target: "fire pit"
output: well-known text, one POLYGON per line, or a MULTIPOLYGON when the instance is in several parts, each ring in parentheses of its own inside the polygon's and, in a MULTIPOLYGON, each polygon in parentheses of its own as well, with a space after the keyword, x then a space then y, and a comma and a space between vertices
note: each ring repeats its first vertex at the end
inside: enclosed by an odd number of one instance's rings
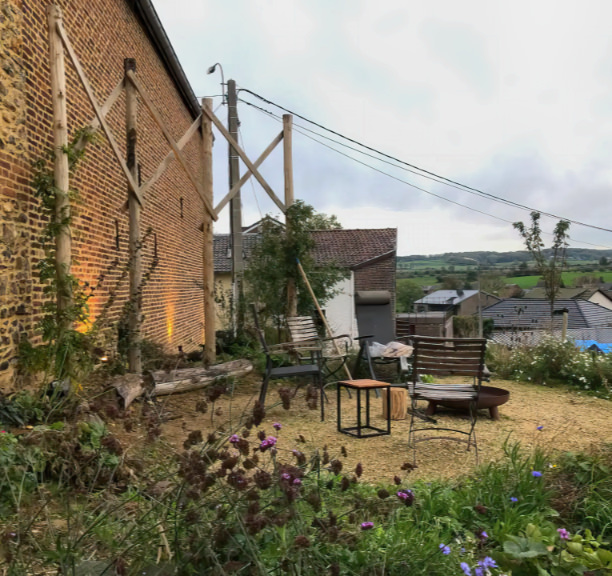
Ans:
MULTIPOLYGON (((499 420, 499 412, 498 407, 508 401, 510 395, 509 391, 499 388, 488 386, 482 386, 480 391, 479 400, 477 406, 478 409, 488 409, 491 419, 495 420, 499 420)), ((438 405, 454 409, 461 409, 465 410, 469 409, 469 401, 465 400, 438 400, 429 402, 426 412, 427 415, 431 416, 435 414, 438 405)))

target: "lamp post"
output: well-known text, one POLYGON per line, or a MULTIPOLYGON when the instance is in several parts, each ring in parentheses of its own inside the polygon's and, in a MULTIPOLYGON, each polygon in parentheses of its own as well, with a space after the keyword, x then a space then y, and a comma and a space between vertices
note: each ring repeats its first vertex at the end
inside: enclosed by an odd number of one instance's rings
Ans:
POLYGON ((479 261, 473 258, 464 257, 465 260, 469 260, 475 262, 477 265, 477 274, 478 296, 478 334, 479 338, 483 338, 483 324, 482 315, 481 294, 480 271, 480 265, 479 261))
POLYGON ((218 66, 219 69, 221 74, 221 82, 223 99, 223 103, 225 104, 227 100, 225 88, 224 72, 223 71, 222 65, 219 63, 215 63, 214 65, 210 66, 207 70, 207 75, 213 74, 218 66))

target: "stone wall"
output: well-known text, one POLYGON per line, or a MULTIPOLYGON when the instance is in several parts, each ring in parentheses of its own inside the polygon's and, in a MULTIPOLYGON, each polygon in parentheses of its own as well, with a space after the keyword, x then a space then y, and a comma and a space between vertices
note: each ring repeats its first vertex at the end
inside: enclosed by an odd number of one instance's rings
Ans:
MULTIPOLYGON (((19 338, 26 334, 36 340, 36 325, 45 298, 33 272, 41 257, 40 236, 45 223, 31 190, 32 162, 49 156, 52 145, 52 115, 49 79, 46 0, 0 0, 1 69, 0 82, 0 273, 0 384, 6 386, 10 381, 19 338)), ((196 282, 202 280, 202 233, 199 229, 205 215, 200 198, 176 160, 147 194, 142 214, 142 233, 151 230, 143 247, 143 267, 146 272, 153 263, 155 238, 159 261, 143 291, 143 336, 164 345, 169 351, 197 349, 204 337, 203 294, 196 282)), ((110 296, 115 296, 105 324, 111 336, 115 336, 127 297, 128 215, 124 208, 128 187, 105 137, 100 132, 70 182, 80 197, 74 211, 73 242, 73 274, 96 288, 89 302, 92 321, 99 317, 110 296)), ((136 58, 138 77, 177 141, 194 119, 141 23, 126 0, 62 0, 57 2, 63 11, 65 27, 98 100, 102 103, 123 76, 123 59, 136 58)), ((140 102, 138 153, 143 183, 150 177, 170 149, 152 118, 140 102)), ((69 137, 90 122, 94 113, 72 67, 66 58, 69 137)), ((107 118, 121 151, 125 149, 125 101, 122 95, 107 118)), ((197 136, 183 151, 194 171, 199 174, 200 146, 197 136)))

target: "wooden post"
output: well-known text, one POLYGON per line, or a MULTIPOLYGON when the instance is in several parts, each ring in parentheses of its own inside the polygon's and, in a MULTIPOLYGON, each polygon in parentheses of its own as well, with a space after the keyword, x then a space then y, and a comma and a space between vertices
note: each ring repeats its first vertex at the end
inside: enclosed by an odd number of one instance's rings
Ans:
MULTIPOLYGON (((141 316, 142 296, 141 292, 142 274, 142 248, 140 238, 140 225, 141 207, 135 194, 128 188, 129 226, 129 279, 130 287, 129 296, 130 300, 128 320, 129 335, 128 364, 129 372, 142 373, 141 348, 141 316)), ((128 58, 124 60, 124 67, 126 99, 126 164, 134 180, 138 181, 137 142, 137 95, 135 87, 127 78, 128 71, 136 71, 136 63, 134 59, 128 58)))
MULTIPOLYGON (((283 114, 283 144, 284 188, 284 198, 287 211, 294 202, 293 175, 292 150, 292 115, 288 114, 283 114)), ((297 293, 295 279, 289 278, 287 284, 287 316, 297 316, 297 293)), ((289 228, 290 224, 286 217, 286 233, 290 232, 289 228)))
MULTIPOLYGON (((50 70, 53 115, 54 157, 54 181, 56 190, 55 211, 55 223, 57 224, 69 218, 71 212, 68 194, 69 186, 69 163, 67 154, 63 151, 68 144, 65 67, 64 54, 62 42, 57 30, 57 24, 61 22, 62 16, 60 9, 54 5, 48 5, 47 12, 49 31, 50 70)), ((69 224, 59 226, 55 240, 56 248, 55 259, 57 291, 57 320, 60 334, 71 328, 71 321, 66 318, 66 312, 72 304, 72 287, 68 278, 71 271, 71 230, 69 224)))
MULTIPOLYGON (((213 243, 213 219, 204 206, 203 213, 203 272, 204 306, 205 336, 204 365, 212 365, 216 360, 216 338, 215 334, 216 314, 214 295, 214 266, 213 243)), ((212 156, 213 140, 212 123, 206 114, 202 114, 202 149, 203 189, 205 196, 210 200, 211 206, 213 201, 213 163, 212 156)), ((203 98, 202 107, 212 111, 212 98, 203 98)))

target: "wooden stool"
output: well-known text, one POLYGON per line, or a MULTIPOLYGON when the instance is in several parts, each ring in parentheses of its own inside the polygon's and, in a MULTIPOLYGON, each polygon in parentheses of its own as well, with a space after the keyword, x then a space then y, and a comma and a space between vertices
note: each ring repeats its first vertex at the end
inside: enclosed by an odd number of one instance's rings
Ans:
POLYGON ((391 394, 386 394, 386 403, 387 407, 385 419, 386 421, 386 430, 372 426, 370 423, 370 390, 384 389, 382 391, 389 390, 391 384, 369 379, 353 380, 339 381, 337 384, 337 411, 338 431, 345 434, 361 438, 384 435, 390 435, 390 418, 391 408, 390 404, 391 394), (341 402, 341 396, 342 388, 346 388, 350 393, 350 389, 356 390, 357 412, 357 425, 350 427, 342 427, 341 402), (362 424, 361 415, 361 391, 365 390, 365 409, 366 413, 365 424, 362 424), (363 432, 366 429, 367 433, 363 432))
MULTIPOLYGON (((390 396, 390 420, 401 420, 406 419, 407 415, 408 399, 407 391, 405 388, 395 387, 389 388, 390 396)), ((387 390, 383 390, 382 395, 383 402, 382 404, 383 412, 382 410, 383 418, 387 418, 387 390)))

